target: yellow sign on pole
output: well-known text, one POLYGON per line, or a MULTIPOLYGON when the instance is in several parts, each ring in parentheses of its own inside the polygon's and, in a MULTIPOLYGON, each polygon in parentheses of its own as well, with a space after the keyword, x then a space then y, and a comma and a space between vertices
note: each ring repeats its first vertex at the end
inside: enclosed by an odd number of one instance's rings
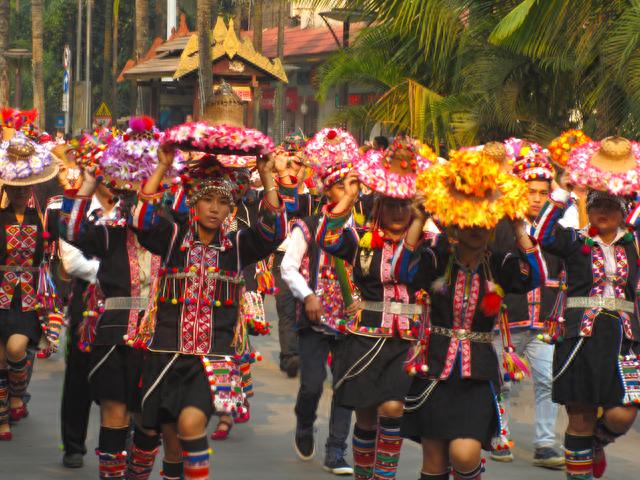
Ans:
POLYGON ((110 110, 105 102, 103 101, 94 114, 94 128, 99 126, 103 127, 110 128, 112 124, 112 115, 110 110))

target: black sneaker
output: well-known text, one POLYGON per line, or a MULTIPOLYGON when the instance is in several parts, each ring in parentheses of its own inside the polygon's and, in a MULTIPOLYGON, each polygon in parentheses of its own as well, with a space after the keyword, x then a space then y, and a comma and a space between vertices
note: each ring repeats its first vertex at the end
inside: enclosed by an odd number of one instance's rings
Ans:
POLYGON ((63 457, 63 466, 67 468, 73 469, 82 468, 83 466, 83 455, 79 453, 65 453, 63 457))
POLYGON ((565 457, 554 448, 548 447, 535 448, 533 465, 536 466, 553 469, 560 469, 564 468, 565 462, 565 457))
POLYGON ((340 476, 350 476, 354 474, 354 469, 346 461, 343 456, 336 458, 331 458, 327 456, 323 467, 325 471, 331 472, 332 474, 340 476))
POLYGON ((296 432, 294 440, 294 448, 297 454, 302 461, 310 461, 315 455, 315 443, 314 439, 313 430, 308 432, 296 432))

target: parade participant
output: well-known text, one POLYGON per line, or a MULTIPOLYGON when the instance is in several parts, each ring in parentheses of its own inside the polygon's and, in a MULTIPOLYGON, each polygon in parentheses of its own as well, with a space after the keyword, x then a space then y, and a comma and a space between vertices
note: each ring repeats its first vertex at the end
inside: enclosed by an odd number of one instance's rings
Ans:
MULTIPOLYGON (((567 479, 601 478, 606 467, 604 447, 627 432, 635 420, 640 399, 640 388, 637 381, 640 367, 637 355, 640 330, 636 308, 639 258, 637 236, 626 230, 624 223, 628 203, 623 196, 636 193, 638 189, 640 146, 621 137, 610 137, 598 142, 586 143, 572 152, 567 165, 568 181, 579 189, 588 188, 586 209, 589 221, 588 229, 578 230, 558 226, 558 220, 566 208, 570 195, 568 191, 560 189, 554 192, 538 218, 535 236, 544 250, 563 259, 566 270, 566 291, 559 302, 560 310, 546 333, 546 338, 556 342, 553 369, 553 400, 565 406, 569 419, 564 441, 567 479), (598 411, 601 407, 603 413, 599 418, 598 411)), ((627 220, 637 229, 639 215, 637 206, 627 220)))
POLYGON ((479 151, 452 152, 449 164, 433 166, 418 177, 418 188, 425 196, 422 206, 449 232, 428 247, 420 246, 426 215, 417 208, 409 232, 394 259, 394 273, 401 282, 412 282, 415 287, 427 291, 431 304, 430 322, 421 332, 420 338, 407 363, 407 371, 415 375, 407 398, 402 426, 402 435, 421 442, 423 450, 422 479, 447 479, 451 468, 455 479, 479 479, 483 470, 481 448, 489 448, 492 436, 500 427, 496 396, 501 380, 496 354, 492 346, 492 335, 504 291, 523 293, 537 286, 544 274, 539 253, 528 236, 522 219, 527 209, 527 187, 522 180, 500 171, 501 166, 479 151), (519 254, 494 252, 489 246, 492 230, 504 215, 512 220, 514 233, 520 250, 519 254))
MULTIPOLYGON (((298 351, 298 341, 295 324, 296 320, 295 299, 286 282, 282 280, 280 266, 288 245, 288 237, 279 247, 274 256, 274 275, 277 289, 276 300, 276 308, 278 316, 278 334, 280 346, 280 370, 286 373, 289 378, 297 377, 300 361, 298 351)), ((313 212, 313 202, 312 197, 303 182, 304 167, 306 162, 303 151, 306 141, 303 135, 299 133, 295 133, 286 137, 282 145, 276 149, 275 159, 279 169, 288 168, 291 174, 278 180, 297 185, 300 189, 295 200, 290 197, 284 197, 289 225, 298 220, 310 216, 313 212)))
MULTIPOLYGON (((172 153, 161 153, 159 167, 143 188, 132 224, 139 229, 139 240, 149 249, 165 258, 154 304, 147 322, 139 327, 139 341, 148 345, 150 352, 143 376, 143 422, 146 427, 161 429, 165 440, 178 438, 182 447, 185 480, 208 478, 210 455, 205 428, 212 413, 235 415, 242 412, 244 396, 238 366, 246 352, 246 334, 257 313, 253 311, 250 298, 243 294, 242 272, 245 267, 271 254, 286 235, 286 216, 278 192, 287 186, 276 186, 272 174, 274 163, 267 155, 268 145, 258 152, 257 166, 265 191, 258 221, 251 227, 228 235, 222 230, 234 201, 233 174, 208 156, 191 166, 183 177, 184 195, 178 195, 189 203, 185 214, 175 213, 172 222, 158 213, 162 192, 158 192, 162 178, 171 162, 172 153)), ((217 151, 221 143, 237 134, 247 141, 249 137, 263 141, 261 133, 250 130, 192 124, 179 126, 169 132, 168 141, 183 139, 202 128, 206 141, 216 143, 209 147, 217 151)), ((177 197, 173 205, 185 205, 177 197)), ((165 477, 169 477, 165 464, 165 477)))
MULTIPOLYGON (((237 188, 234 200, 235 205, 226 222, 225 231, 229 233, 234 233, 241 229, 250 228, 257 221, 259 206, 259 200, 252 193, 250 186, 250 178, 251 174, 248 169, 240 169, 235 172, 237 188)), ((246 397, 245 402, 246 411, 241 414, 237 415, 235 419, 230 415, 220 415, 216 429, 211 435, 211 440, 226 440, 234 424, 239 424, 248 422, 250 418, 250 409, 249 398, 253 396, 253 388, 250 362, 240 365, 243 379, 243 389, 246 397)), ((256 272, 256 265, 250 265, 244 268, 243 274, 247 291, 257 291, 256 272)))
MULTIPOLYGON (((319 249, 315 241, 320 215, 314 215, 298 221, 293 225, 287 249, 281 265, 281 274, 297 301, 297 329, 299 342, 300 368, 300 384, 295 407, 297 421, 294 442, 295 451, 303 461, 311 460, 315 454, 314 426, 318 406, 324 387, 327 357, 341 339, 339 325, 346 320, 345 306, 334 266, 336 259, 319 249)), ((344 195, 343 181, 359 156, 356 142, 349 133, 339 129, 324 129, 315 135, 305 147, 305 155, 315 174, 322 184, 322 191, 329 204, 337 204, 344 195)), ((326 442, 324 468, 337 475, 353 475, 353 469, 345 460, 346 442, 350 429, 352 412, 332 400, 329 422, 329 436, 326 442)), ((351 218, 346 225, 350 227, 353 222, 351 218)))
MULTIPOLYGON (((545 320, 549 318, 559 291, 559 279, 563 268, 559 259, 546 253, 543 257, 546 270, 546 285, 529 292, 525 295, 512 293, 505 296, 504 301, 507 310, 512 343, 518 355, 525 355, 530 364, 535 396, 535 410, 534 465, 552 468, 561 468, 564 464, 564 455, 555 449, 555 426, 557 415, 557 406, 551 400, 553 347, 538 337, 544 325, 545 320)), ((526 225, 529 230, 551 193, 551 183, 554 177, 554 170, 548 158, 548 152, 538 145, 523 142, 514 153, 515 161, 512 167, 513 174, 527 182, 529 206, 526 215, 526 225)), ((509 444, 501 441, 505 438, 510 440, 508 420, 510 394, 514 384, 507 376, 501 387, 502 402, 505 412, 502 416, 503 429, 508 434, 496 436, 492 444, 491 459, 499 461, 513 461, 513 455, 509 444)), ((509 220, 502 220, 496 227, 494 246, 500 252, 515 251, 517 246, 509 220)), ((494 348, 499 352, 503 349, 501 335, 495 335, 494 348)))
POLYGON ((131 195, 134 188, 154 171, 160 137, 151 120, 146 118, 133 118, 126 133, 113 138, 105 150, 94 156, 98 170, 108 186, 120 196, 112 217, 89 218, 87 214, 98 183, 89 166, 85 169, 83 182, 76 195, 66 191, 62 206, 60 228, 64 238, 79 249, 85 256, 99 258, 100 264, 97 277, 105 299, 91 350, 91 366, 89 377, 93 399, 100 405, 101 425, 97 452, 101 478, 126 478, 144 480, 150 477, 160 441, 157 433, 143 430, 138 420, 134 433, 130 456, 125 453, 132 415, 140 412, 140 382, 143 360, 143 351, 133 348, 127 338, 136 331, 140 318, 148 306, 151 289, 160 268, 160 258, 151 254, 139 244, 132 229, 126 227, 132 204, 131 195))
MULTIPOLYGON (((89 421, 90 409, 92 401, 88 376, 90 369, 90 354, 81 345, 81 325, 88 320, 84 313, 87 309, 85 296, 92 284, 95 288, 99 263, 98 259, 87 259, 80 250, 59 238, 57 247, 60 266, 59 277, 71 284, 66 313, 67 329, 65 355, 65 369, 60 414, 60 420, 63 452, 63 465, 68 468, 79 468, 83 466, 83 458, 87 450, 85 445, 89 421)), ((82 171, 76 162, 76 155, 80 163, 82 155, 92 155, 92 147, 87 146, 68 155, 70 148, 66 143, 54 144, 51 150, 59 165, 58 181, 64 190, 70 190, 80 184, 82 171)), ((95 194, 89 211, 90 215, 109 216, 114 210, 113 194, 103 186, 95 194)), ((62 196, 51 198, 47 210, 50 215, 58 215, 62 205, 62 196)))
POLYGON ((339 343, 334 356, 334 400, 338 405, 355 410, 356 418, 353 434, 354 475, 357 480, 395 478, 401 447, 400 424, 403 411, 403 402, 411 381, 403 369, 404 358, 423 321, 423 306, 417 304, 413 289, 406 284, 396 282, 392 277, 390 261, 403 238, 411 221, 411 200, 415 193, 415 172, 429 165, 429 160, 417 156, 413 142, 409 138, 397 137, 386 152, 371 150, 355 164, 355 170, 348 173, 343 181, 345 194, 338 203, 325 206, 317 231, 316 241, 327 253, 353 264, 353 281, 362 299, 362 313, 346 324, 347 337, 339 343), (367 233, 359 240, 355 230, 345 226, 359 197, 359 178, 379 195, 367 233))
POLYGON ((19 132, 4 127, 2 132, 4 139, 0 148, 0 173, 1 197, 6 197, 6 206, 0 208, 0 242, 2 246, 0 253, 0 440, 12 440, 9 420, 14 423, 28 416, 28 411, 23 399, 28 385, 29 365, 27 350, 29 346, 35 347, 43 334, 48 335, 47 312, 42 312, 40 305, 46 267, 45 261, 48 254, 49 230, 39 209, 28 206, 33 196, 32 186, 49 180, 57 174, 58 169, 49 152, 42 146, 35 144, 19 132))

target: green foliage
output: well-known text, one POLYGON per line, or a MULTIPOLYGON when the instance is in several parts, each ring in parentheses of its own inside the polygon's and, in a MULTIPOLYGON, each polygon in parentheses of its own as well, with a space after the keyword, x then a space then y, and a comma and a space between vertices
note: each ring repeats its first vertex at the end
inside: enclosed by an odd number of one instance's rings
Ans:
MULTIPOLYGON (((640 0, 355 0, 348 5, 374 15, 376 19, 356 40, 349 50, 335 54, 321 69, 319 97, 343 83, 366 85, 384 94, 376 104, 357 111, 363 118, 360 123, 381 122, 392 130, 403 130, 436 146, 442 144, 450 148, 514 136, 546 142, 564 128, 580 126, 596 137, 617 133, 637 136, 640 130, 640 0)), ((320 0, 309 0, 313 4, 328 4, 320 0)))

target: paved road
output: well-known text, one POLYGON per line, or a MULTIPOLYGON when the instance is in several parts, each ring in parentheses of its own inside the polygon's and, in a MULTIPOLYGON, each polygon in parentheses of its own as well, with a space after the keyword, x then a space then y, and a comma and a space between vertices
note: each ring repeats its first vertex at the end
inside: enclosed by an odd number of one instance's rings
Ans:
MULTIPOLYGON (((293 405, 297 389, 297 380, 286 379, 277 366, 277 337, 257 339, 258 346, 266 359, 255 368, 254 374, 256 395, 252 402, 252 419, 250 423, 237 426, 227 441, 212 444, 214 449, 211 478, 240 480, 269 479, 299 480, 330 479, 330 475, 322 471, 322 454, 310 463, 299 462, 292 449, 292 434, 295 423, 293 405)), ((81 479, 97 479, 97 462, 94 454, 87 454, 84 468, 80 470, 66 470, 60 464, 61 457, 58 413, 64 364, 60 356, 38 362, 30 389, 33 399, 30 405, 31 417, 14 427, 14 442, 0 444, 0 480, 81 479)), ((488 460, 486 478, 501 480, 514 480, 562 479, 564 474, 529 466, 532 455, 531 439, 533 411, 532 385, 523 385, 514 396, 512 416, 512 428, 516 446, 514 452, 517 459, 511 464, 497 464, 488 460)), ((640 421, 630 434, 608 450, 610 467, 605 478, 611 480, 630 480, 639 478, 640 462, 640 421)), ((418 476, 422 455, 416 444, 406 442, 403 447, 398 480, 415 480, 418 476)), ((327 434, 326 426, 330 391, 328 387, 321 404, 317 438, 319 447, 323 445, 327 434)), ((97 444, 98 412, 94 407, 87 444, 91 451, 97 444)), ((562 415, 558 422, 558 433, 564 428, 567 420, 562 415)), ((273 304, 269 302, 268 311, 273 312, 273 304)), ((159 478, 157 468, 153 478, 159 478)))

